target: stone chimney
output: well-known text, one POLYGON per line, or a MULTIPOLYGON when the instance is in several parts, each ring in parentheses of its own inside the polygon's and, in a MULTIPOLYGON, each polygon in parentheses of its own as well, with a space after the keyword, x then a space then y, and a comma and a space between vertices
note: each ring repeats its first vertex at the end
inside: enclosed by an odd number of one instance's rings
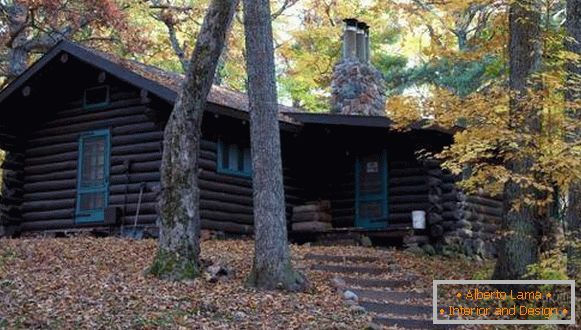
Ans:
POLYGON ((385 116, 386 88, 382 74, 371 65, 370 58, 369 25, 352 18, 344 20, 343 49, 343 56, 334 69, 331 86, 332 90, 331 105, 331 112, 336 113, 355 115, 385 116))

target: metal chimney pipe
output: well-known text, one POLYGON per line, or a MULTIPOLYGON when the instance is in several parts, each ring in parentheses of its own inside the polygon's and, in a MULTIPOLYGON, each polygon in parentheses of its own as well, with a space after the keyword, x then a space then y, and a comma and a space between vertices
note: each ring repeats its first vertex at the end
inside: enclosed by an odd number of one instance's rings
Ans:
POLYGON ((368 26, 363 22, 359 22, 357 25, 356 43, 357 53, 357 57, 361 63, 366 63, 366 57, 365 28, 368 26))
POLYGON ((366 25, 364 30, 365 34, 365 62, 366 64, 370 63, 371 54, 370 45, 369 27, 370 26, 366 25))
POLYGON ((358 20, 351 18, 343 20, 344 24, 343 47, 343 59, 355 60, 357 58, 356 43, 356 38, 358 20))

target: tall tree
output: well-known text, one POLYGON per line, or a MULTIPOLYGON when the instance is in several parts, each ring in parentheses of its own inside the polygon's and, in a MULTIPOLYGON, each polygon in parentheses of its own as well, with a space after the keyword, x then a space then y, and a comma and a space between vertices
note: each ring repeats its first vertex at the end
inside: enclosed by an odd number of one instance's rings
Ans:
MULTIPOLYGON (((581 119, 581 107, 579 104, 581 98, 581 0, 567 0, 567 9, 566 26, 568 34, 568 38, 565 44, 568 51, 576 54, 580 57, 567 63, 567 85, 566 98, 570 104, 567 113, 572 122, 578 125, 568 132, 567 141, 573 144, 578 144, 581 137, 581 131, 578 126, 581 119)), ((571 240, 573 244, 568 247, 568 273, 571 278, 578 276, 581 269, 581 247, 574 244, 581 244, 581 183, 578 179, 570 184, 568 196, 568 204, 566 214, 566 221, 571 240)))
MULTIPOLYGON (((509 126, 521 135, 517 143, 519 149, 528 149, 533 142, 529 136, 540 131, 540 110, 531 100, 530 89, 535 87, 533 76, 540 69, 541 55, 541 43, 540 14, 535 5, 535 0, 516 0, 510 4, 509 15, 509 26, 510 36, 508 48, 509 56, 509 85, 511 90, 509 126)), ((538 211, 535 207, 522 203, 523 197, 534 195, 535 191, 512 177, 505 183, 504 194, 504 204, 502 230, 503 235, 499 245, 498 258, 493 277, 497 279, 520 279, 527 271, 527 266, 536 262, 538 258, 538 211)), ((530 155, 517 153, 513 159, 508 160, 506 166, 509 170, 517 175, 528 176, 534 161, 530 155)))
POLYGON ((123 36, 124 44, 131 44, 139 33, 123 33, 129 31, 124 8, 115 0, 103 0, 99 1, 87 0, 81 0, 73 2, 62 0, 0 0, 0 78, 9 81, 22 73, 28 66, 34 55, 43 53, 61 39, 69 39, 74 38, 85 43, 115 43, 120 41, 120 32, 123 36))
POLYGON ((248 85, 250 116, 251 149, 253 170, 253 190, 255 233, 255 251, 253 268, 249 277, 250 285, 269 290, 278 288, 293 291, 301 290, 306 287, 306 279, 292 267, 287 237, 287 229, 281 155, 276 82, 270 6, 268 0, 244 0, 244 24, 246 40, 248 85))
POLYGON ((190 60, 184 81, 164 132, 163 153, 161 169, 161 194, 159 202, 159 215, 160 235, 158 252, 150 269, 151 273, 165 279, 178 280, 195 277, 199 272, 200 262, 199 258, 200 248, 199 240, 200 232, 200 223, 198 169, 202 118, 218 62, 238 1, 234 0, 212 0, 197 38, 196 44, 190 60))

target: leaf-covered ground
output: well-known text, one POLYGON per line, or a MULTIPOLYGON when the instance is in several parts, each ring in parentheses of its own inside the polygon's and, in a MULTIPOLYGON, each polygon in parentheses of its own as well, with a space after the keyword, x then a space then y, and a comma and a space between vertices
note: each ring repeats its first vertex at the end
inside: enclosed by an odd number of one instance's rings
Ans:
POLYGON ((420 273, 418 287, 429 288, 433 278, 472 278, 475 271, 485 269, 486 263, 477 267, 465 261, 435 257, 420 257, 400 251, 346 246, 334 247, 292 246, 294 265, 306 273, 312 284, 310 293, 286 294, 275 292, 258 292, 244 285, 252 260, 253 242, 241 240, 213 240, 202 242, 203 259, 231 266, 234 270, 234 276, 228 281, 212 283, 202 277, 188 283, 176 283, 161 281, 143 274, 155 254, 156 240, 133 241, 115 238, 78 238, 0 240, 0 328, 173 328, 197 328, 214 329, 218 328, 305 329, 364 329, 370 320, 370 316, 352 313, 329 283, 332 275, 308 270, 311 262, 303 258, 306 253, 326 253, 338 255, 373 255, 397 261, 399 265, 395 271, 420 273))

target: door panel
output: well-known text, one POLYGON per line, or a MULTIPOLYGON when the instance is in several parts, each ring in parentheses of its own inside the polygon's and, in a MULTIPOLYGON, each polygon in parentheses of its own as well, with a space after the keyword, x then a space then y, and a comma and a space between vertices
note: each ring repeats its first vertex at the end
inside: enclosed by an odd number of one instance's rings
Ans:
POLYGON ((79 157, 77 183, 76 223, 93 222, 99 222, 104 220, 104 210, 107 206, 108 202, 110 138, 109 130, 100 130, 91 132, 83 133, 79 140, 79 157))
POLYGON ((356 226, 370 229, 387 227, 388 210, 387 207, 387 163, 386 150, 376 153, 364 155, 357 157, 355 166, 356 180, 356 206, 356 226))

